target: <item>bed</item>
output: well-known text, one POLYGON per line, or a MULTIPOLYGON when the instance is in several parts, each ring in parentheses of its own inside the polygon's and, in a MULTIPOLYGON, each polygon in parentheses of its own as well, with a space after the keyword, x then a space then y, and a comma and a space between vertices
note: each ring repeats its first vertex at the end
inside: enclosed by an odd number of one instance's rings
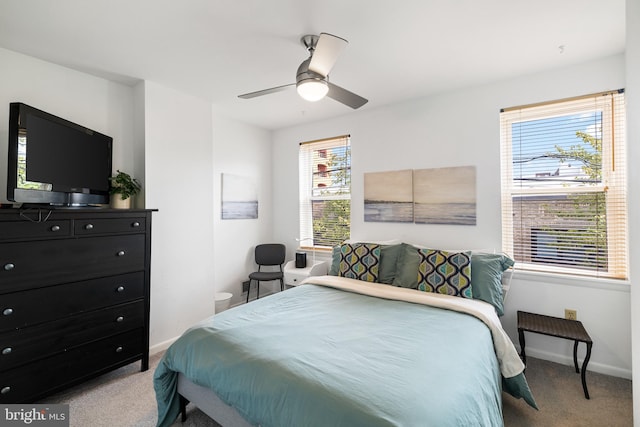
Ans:
MULTIPOLYGON (((403 244, 392 253, 384 250, 392 245, 370 245, 364 250, 356 244, 345 252, 355 248, 360 263, 378 265, 375 269, 352 265, 350 270, 360 272, 353 278, 345 271, 334 271, 349 258, 342 252, 338 262, 335 256, 330 275, 307 279, 302 285, 223 312, 190 328, 166 351, 153 376, 158 406, 158 426, 172 425, 188 399, 223 426, 422 426, 502 426, 502 390, 537 407, 523 375, 524 367, 512 343, 501 326, 496 306, 479 298, 464 298, 439 292, 428 292, 413 283, 403 285, 400 280, 404 270, 424 267, 409 256, 422 249, 403 244), (372 247, 375 257, 367 262, 372 247)), ((500 282, 503 266, 492 276, 500 282)), ((478 274, 473 279, 480 280, 480 264, 476 263, 478 274)))

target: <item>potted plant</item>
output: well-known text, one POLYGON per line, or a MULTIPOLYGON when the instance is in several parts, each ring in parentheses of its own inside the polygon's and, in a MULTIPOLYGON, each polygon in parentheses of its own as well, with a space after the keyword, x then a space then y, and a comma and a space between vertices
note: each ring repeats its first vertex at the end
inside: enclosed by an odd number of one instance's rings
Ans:
POLYGON ((110 194, 112 195, 111 204, 113 208, 124 209, 130 208, 131 204, 131 197, 139 193, 141 186, 137 180, 125 172, 117 170, 117 174, 111 177, 110 178, 110 194))

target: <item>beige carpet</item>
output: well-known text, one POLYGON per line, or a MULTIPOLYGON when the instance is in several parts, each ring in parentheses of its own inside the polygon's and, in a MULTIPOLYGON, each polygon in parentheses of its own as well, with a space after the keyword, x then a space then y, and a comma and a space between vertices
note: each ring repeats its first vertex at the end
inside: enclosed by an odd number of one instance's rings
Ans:
POLYGON ((585 399, 580 376, 573 367, 528 357, 525 375, 540 409, 539 411, 532 410, 521 400, 517 400, 503 393, 503 413, 506 426, 524 426, 583 427, 587 426, 600 427, 624 427, 633 426, 631 381, 587 371, 586 380, 590 396, 589 400, 585 399))
MULTIPOLYGON (((508 395, 503 394, 505 426, 568 427, 621 427, 632 426, 632 406, 631 381, 590 372, 587 373, 587 382, 591 397, 590 401, 584 398, 579 374, 575 373, 572 367, 532 358, 528 358, 527 378, 540 408, 537 412, 521 400, 517 400, 508 395)), ((66 403, 70 405, 70 426, 75 427, 153 427, 157 419, 155 398, 152 383, 152 376, 161 354, 151 357, 149 372, 139 373, 140 363, 135 363, 64 392, 45 399, 44 403, 66 403)), ((173 426, 204 427, 219 426, 191 404, 188 408, 189 415, 185 424, 178 421, 173 426)))

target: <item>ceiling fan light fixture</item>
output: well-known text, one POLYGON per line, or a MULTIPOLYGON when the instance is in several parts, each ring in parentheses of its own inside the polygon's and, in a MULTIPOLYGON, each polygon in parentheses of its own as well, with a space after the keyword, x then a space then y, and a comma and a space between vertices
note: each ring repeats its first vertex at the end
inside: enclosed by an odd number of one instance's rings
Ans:
POLYGON ((311 102, 319 101, 326 96, 356 110, 369 101, 329 81, 329 74, 339 55, 348 43, 345 39, 326 33, 318 35, 306 35, 301 38, 301 42, 309 53, 309 57, 301 63, 296 72, 296 83, 293 83, 239 95, 238 98, 248 99, 281 91, 296 86, 298 94, 304 99, 311 102))
POLYGON ((329 88, 326 81, 317 79, 305 79, 296 84, 298 94, 304 99, 311 102, 319 101, 327 95, 329 88))

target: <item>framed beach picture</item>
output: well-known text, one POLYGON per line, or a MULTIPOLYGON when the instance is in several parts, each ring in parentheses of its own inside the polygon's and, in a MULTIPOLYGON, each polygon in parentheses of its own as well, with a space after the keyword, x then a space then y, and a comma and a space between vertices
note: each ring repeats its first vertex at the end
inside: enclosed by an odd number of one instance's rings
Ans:
POLYGON ((413 199, 412 170, 403 170, 399 171, 364 173, 364 222, 413 222, 413 199))
POLYGON ((466 166, 464 167, 451 167, 428 169, 414 170, 413 178, 414 223, 434 224, 476 225, 476 166, 466 166))
POLYGON ((257 188, 252 178, 224 173, 222 175, 222 200, 221 219, 253 219, 258 218, 258 203, 257 188))

